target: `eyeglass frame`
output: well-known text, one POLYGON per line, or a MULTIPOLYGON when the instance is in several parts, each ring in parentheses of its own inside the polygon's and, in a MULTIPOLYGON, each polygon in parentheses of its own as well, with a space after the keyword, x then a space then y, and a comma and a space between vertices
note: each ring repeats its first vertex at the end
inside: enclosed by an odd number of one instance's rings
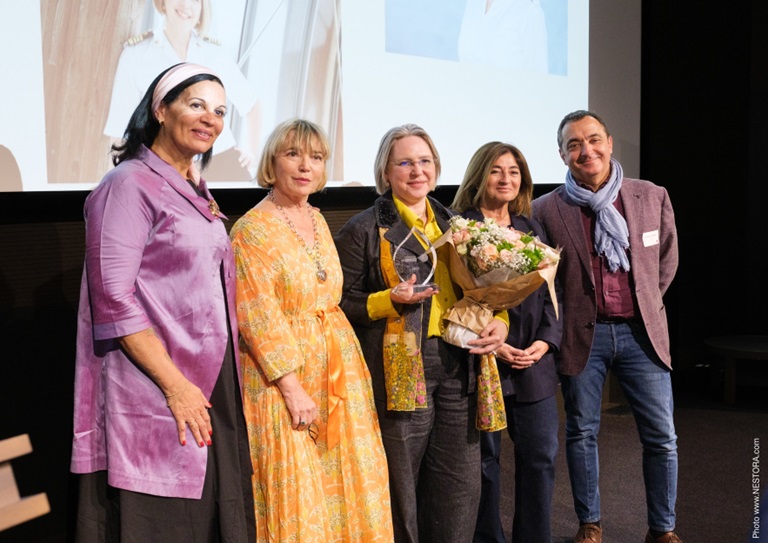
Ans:
POLYGON ((419 166, 422 170, 426 169, 430 167, 434 167, 437 161, 436 157, 425 157, 417 160, 404 159, 404 160, 398 162, 390 161, 390 164, 404 169, 408 169, 413 170, 415 166, 419 166))
POLYGON ((307 431, 309 436, 312 440, 315 445, 317 445, 317 440, 319 436, 319 429, 316 423, 313 422, 307 426, 307 431))

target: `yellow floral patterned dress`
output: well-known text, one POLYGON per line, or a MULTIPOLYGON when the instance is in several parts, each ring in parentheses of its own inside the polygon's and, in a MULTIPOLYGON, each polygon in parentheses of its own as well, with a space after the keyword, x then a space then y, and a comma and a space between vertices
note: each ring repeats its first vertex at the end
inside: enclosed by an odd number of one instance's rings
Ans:
POLYGON ((339 307, 343 278, 335 246, 326 222, 317 210, 313 210, 318 229, 320 263, 328 275, 325 281, 318 280, 316 264, 285 222, 273 214, 253 208, 234 225, 231 232, 237 267, 237 311, 240 333, 240 352, 244 375, 244 404, 254 473, 253 484, 258 542, 391 542, 393 538, 387 468, 369 377, 354 330, 339 307), (319 407, 316 444, 307 430, 292 430, 290 414, 274 380, 292 370, 319 407))

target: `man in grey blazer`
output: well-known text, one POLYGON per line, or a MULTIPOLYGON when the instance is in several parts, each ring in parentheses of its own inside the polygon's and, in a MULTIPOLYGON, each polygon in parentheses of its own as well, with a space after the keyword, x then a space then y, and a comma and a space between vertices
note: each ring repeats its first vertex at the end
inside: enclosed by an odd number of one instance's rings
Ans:
POLYGON ((612 139, 604 122, 592 112, 576 111, 563 118, 558 130, 559 155, 568 167, 565 184, 533 201, 534 217, 542 223, 551 244, 563 248, 558 274, 563 291, 564 334, 556 362, 561 379, 566 415, 566 453, 575 509, 580 524, 574 543, 601 543, 597 437, 600 423, 602 392, 609 368, 616 375, 635 417, 643 452, 643 467, 649 528, 645 543, 681 543, 674 531, 678 464, 670 371, 671 363, 667 319, 662 298, 674 277, 678 264, 677 237, 672 207, 666 190, 647 181, 625 178, 620 163, 612 158, 612 139))

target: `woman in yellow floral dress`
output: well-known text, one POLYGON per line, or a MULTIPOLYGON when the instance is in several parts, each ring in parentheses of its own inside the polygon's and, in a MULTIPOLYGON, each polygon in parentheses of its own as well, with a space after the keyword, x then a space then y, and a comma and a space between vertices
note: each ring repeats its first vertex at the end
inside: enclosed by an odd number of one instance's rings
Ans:
POLYGON ((231 232, 237 267, 237 311, 240 333, 240 350, 244 372, 244 402, 254 473, 253 484, 258 542, 389 542, 393 541, 387 466, 371 389, 370 377, 353 330, 339 306, 343 278, 335 247, 327 225, 319 211, 308 204, 308 196, 326 185, 325 163, 330 153, 327 139, 315 124, 295 119, 278 126, 268 140, 258 172, 259 185, 271 189, 270 194, 238 221, 231 232))

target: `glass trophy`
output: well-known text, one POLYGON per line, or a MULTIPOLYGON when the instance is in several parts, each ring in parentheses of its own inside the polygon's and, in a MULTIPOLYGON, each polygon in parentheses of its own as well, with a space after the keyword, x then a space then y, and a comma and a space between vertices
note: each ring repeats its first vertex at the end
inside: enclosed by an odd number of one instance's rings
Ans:
POLYGON ((434 275, 437 263, 437 257, 435 248, 426 235, 414 226, 404 240, 396 246, 393 256, 394 267, 401 281, 408 282, 415 274, 416 278, 416 282, 413 286, 413 292, 418 293, 428 289, 438 289, 437 284, 431 281, 434 275), (413 236, 417 236, 427 248, 421 255, 415 255, 406 251, 401 250, 406 241, 413 236), (430 271, 424 277, 424 273, 420 268, 420 264, 429 260, 431 263, 430 271))

